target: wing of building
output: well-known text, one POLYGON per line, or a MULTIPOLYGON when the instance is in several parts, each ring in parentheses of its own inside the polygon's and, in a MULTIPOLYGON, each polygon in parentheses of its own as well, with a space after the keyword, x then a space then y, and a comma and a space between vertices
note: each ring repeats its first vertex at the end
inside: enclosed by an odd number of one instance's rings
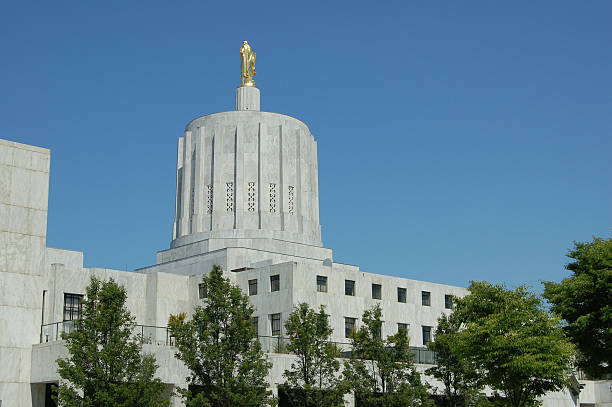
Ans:
MULTIPOLYGON (((323 246, 319 218, 317 143, 306 124, 295 118, 280 114, 260 111, 260 90, 254 86, 240 86, 236 92, 236 110, 199 117, 188 123, 178 142, 176 181, 176 209, 170 248, 157 253, 157 264, 131 272, 83 267, 83 253, 46 247, 46 222, 48 201, 50 150, 0 139, 0 406, 50 406, 50 384, 58 382, 56 359, 67 354, 59 334, 72 330, 80 314, 80 302, 92 275, 105 279, 111 277, 127 288, 129 308, 137 320, 139 332, 148 340, 144 350, 154 353, 160 366, 157 375, 171 388, 185 385, 186 369, 177 359, 166 327, 169 315, 184 312, 189 314, 204 295, 199 285, 214 264, 220 265, 228 276, 248 295, 256 310, 258 336, 274 364, 268 379, 275 392, 292 357, 282 354, 283 323, 295 305, 305 301, 313 306, 326 305, 334 331, 333 339, 340 347, 348 345, 347 335, 359 325, 363 311, 375 304, 382 305, 385 335, 395 334, 398 329, 407 329, 421 369, 434 362, 432 354, 424 348, 432 338, 437 318, 451 309, 450 296, 464 296, 465 288, 364 272, 357 266, 334 262, 332 250, 323 246)), ((577 406, 580 402, 567 391, 544 398, 545 406, 577 406)))

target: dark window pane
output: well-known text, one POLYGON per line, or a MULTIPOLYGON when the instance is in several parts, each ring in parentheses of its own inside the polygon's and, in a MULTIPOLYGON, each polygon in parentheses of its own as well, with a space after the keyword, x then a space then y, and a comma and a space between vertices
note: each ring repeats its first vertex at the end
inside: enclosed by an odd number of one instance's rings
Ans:
POLYGON ((280 290, 280 276, 278 275, 272 275, 274 276, 270 276, 270 280, 271 292, 278 291, 280 290))
POLYGON ((445 295, 445 308, 447 309, 451 309, 453 308, 453 304, 452 295, 445 295))
POLYGON ((398 332, 406 332, 407 334, 408 328, 408 324, 406 323, 398 323, 398 332))
POLYGON ((325 276, 317 276, 317 291, 320 292, 327 292, 327 277, 325 276))
POLYGON ((399 288, 398 286, 397 292, 398 298, 398 302, 405 303, 406 303, 407 291, 407 289, 405 288, 399 288))
POLYGON ((253 317, 252 320, 252 324, 255 334, 255 336, 259 336, 259 324, 258 317, 253 317))
POLYGON ((356 327, 356 318, 346 317, 345 318, 345 337, 349 338, 351 334, 355 331, 356 327))
POLYGON ((422 291, 422 305, 425 306, 430 306, 431 304, 431 298, 430 292, 426 291, 422 291))
POLYGON ((271 314, 271 327, 272 335, 275 336, 280 336, 281 334, 281 315, 282 314, 279 313, 275 314, 271 314))
POLYGON ((429 343, 431 342, 431 327, 429 326, 424 326, 422 327, 423 339, 423 345, 425 346, 429 343))
POLYGON ((375 299, 379 299, 379 301, 382 297, 382 288, 380 284, 372 284, 372 298, 375 299))
POLYGON ((373 332, 375 336, 382 339, 382 326, 383 322, 381 320, 381 325, 378 327, 374 327, 374 332, 373 332))
POLYGON ((345 280, 345 295, 354 296, 355 296, 355 281, 351 280, 345 280))
POLYGON ((83 295, 79 294, 64 293, 64 309, 63 315, 64 321, 69 321, 74 320, 81 319, 82 315, 82 304, 83 295))
POLYGON ((198 289, 199 299, 206 299, 207 297, 207 288, 204 283, 201 283, 198 285, 198 289))
POLYGON ((249 291, 249 295, 257 295, 257 279, 253 279, 248 281, 249 291))

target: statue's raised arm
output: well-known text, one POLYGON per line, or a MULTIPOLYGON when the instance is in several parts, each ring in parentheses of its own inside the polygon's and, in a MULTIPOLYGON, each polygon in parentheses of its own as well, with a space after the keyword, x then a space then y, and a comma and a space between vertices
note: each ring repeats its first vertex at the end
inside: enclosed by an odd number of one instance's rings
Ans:
POLYGON ((253 78, 256 75, 255 70, 255 62, 256 54, 252 50, 250 46, 247 41, 244 41, 242 46, 240 50, 241 60, 241 86, 255 86, 253 78))

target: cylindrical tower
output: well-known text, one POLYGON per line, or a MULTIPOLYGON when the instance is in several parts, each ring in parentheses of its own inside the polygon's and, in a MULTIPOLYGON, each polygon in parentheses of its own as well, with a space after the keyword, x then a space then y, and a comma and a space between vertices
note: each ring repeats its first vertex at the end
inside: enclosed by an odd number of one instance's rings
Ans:
POLYGON ((172 248, 207 239, 274 239, 322 247, 319 219, 317 145, 307 126, 298 119, 280 114, 259 111, 259 90, 253 85, 238 87, 236 97, 236 111, 217 113, 197 118, 188 124, 178 144, 176 206, 172 248))

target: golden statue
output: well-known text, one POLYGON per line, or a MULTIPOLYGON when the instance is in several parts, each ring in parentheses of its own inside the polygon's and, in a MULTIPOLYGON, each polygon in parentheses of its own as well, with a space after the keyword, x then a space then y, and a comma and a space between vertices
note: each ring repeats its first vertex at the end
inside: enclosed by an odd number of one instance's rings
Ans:
POLYGON ((240 50, 241 60, 241 86, 255 86, 253 78, 256 75, 255 70, 255 64, 256 54, 252 50, 250 46, 247 41, 244 41, 242 46, 240 50))

